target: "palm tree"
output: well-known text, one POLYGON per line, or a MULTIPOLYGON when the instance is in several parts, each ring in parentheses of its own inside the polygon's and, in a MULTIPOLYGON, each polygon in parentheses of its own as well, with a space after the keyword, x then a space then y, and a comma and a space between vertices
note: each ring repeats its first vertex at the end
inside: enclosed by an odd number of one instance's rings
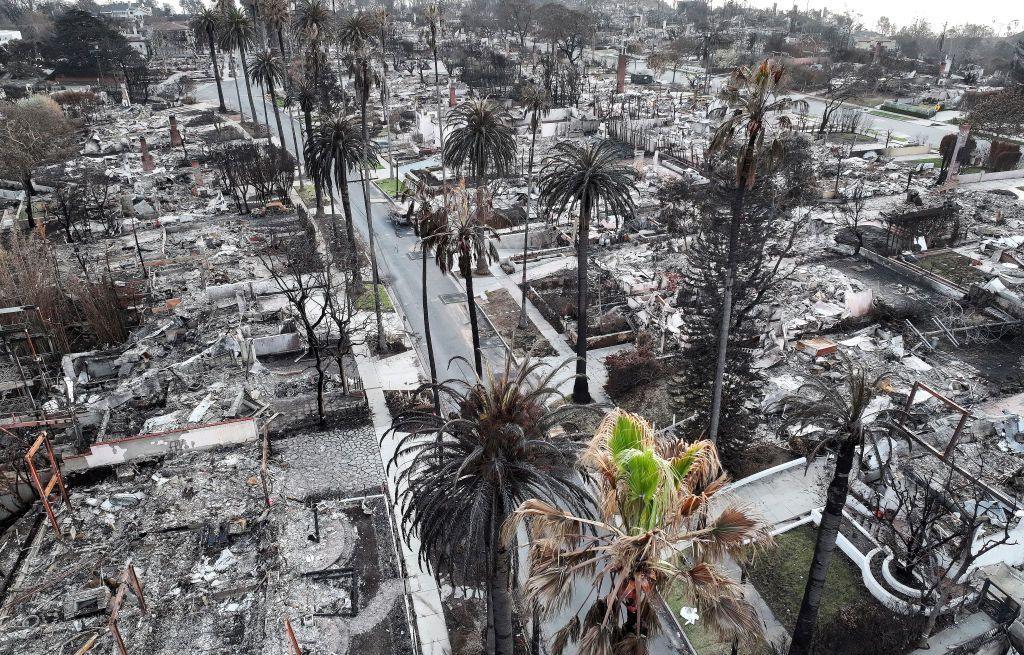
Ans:
MULTIPOLYGON (((245 83, 253 124, 258 124, 255 105, 249 81, 249 72, 245 54, 246 48, 252 45, 255 41, 255 33, 252 22, 245 12, 237 7, 231 6, 221 15, 220 26, 217 32, 220 38, 220 45, 223 49, 231 51, 238 49, 241 61, 245 83)), ((241 109, 240 102, 240 113, 244 114, 241 109)))
POLYGON ((807 456, 808 463, 824 448, 834 448, 836 452, 835 469, 826 494, 826 502, 818 529, 812 562, 788 655, 806 655, 810 653, 826 578, 835 548, 849 489, 849 478, 855 458, 857 448, 863 444, 865 433, 865 419, 869 417, 869 406, 876 394, 875 389, 882 378, 871 379, 865 370, 846 361, 844 365, 846 376, 845 384, 838 389, 819 379, 813 379, 781 402, 785 412, 785 426, 799 435, 812 426, 820 428, 825 436, 807 456))
POLYGON ((515 160, 516 144, 510 125, 510 117, 505 109, 486 99, 476 99, 461 104, 454 108, 445 121, 451 130, 442 153, 442 162, 444 166, 455 169, 460 175, 467 174, 475 181, 477 193, 477 211, 482 222, 485 209, 484 198, 487 178, 491 173, 503 178, 509 173, 515 160))
POLYGON ((219 100, 219 113, 226 113, 227 109, 225 104, 219 67, 216 55, 215 44, 220 18, 217 12, 209 8, 204 8, 194 16, 191 22, 191 27, 196 34, 197 38, 206 38, 211 59, 219 100))
MULTIPOLYGON (((737 265, 737 248, 746 192, 754 185, 759 168, 769 168, 781 154, 782 142, 776 139, 767 148, 764 144, 765 122, 771 113, 807 107, 807 102, 777 96, 782 89, 784 70, 782 66, 765 60, 754 72, 744 67, 736 69, 721 94, 722 106, 710 111, 709 116, 725 118, 714 133, 708 148, 709 156, 723 150, 737 132, 744 132, 745 138, 736 167, 735 188, 732 192, 731 215, 724 291, 708 435, 713 442, 717 440, 719 427, 728 343, 731 329, 733 297, 737 265)), ((788 129, 790 125, 787 117, 781 115, 777 121, 780 127, 788 129)))
POLYGON ((297 30, 305 34, 310 42, 321 42, 327 35, 333 20, 331 11, 325 0, 300 0, 296 3, 293 15, 293 24, 297 30))
MULTIPOLYGON (((370 142, 367 109, 374 78, 370 68, 370 47, 377 30, 376 19, 371 13, 361 12, 351 16, 340 25, 338 32, 339 41, 348 51, 352 60, 353 81, 360 105, 360 114, 362 137, 365 142, 370 142)), ((380 302, 380 283, 375 246, 373 216, 370 205, 369 184, 370 171, 365 161, 362 173, 362 191, 367 222, 368 246, 374 292, 373 297, 377 327, 377 339, 378 349, 382 354, 386 349, 380 302)))
POLYGON ((360 127, 354 116, 338 114, 333 119, 323 122, 318 128, 310 133, 306 146, 305 153, 309 173, 317 185, 331 189, 332 177, 341 195, 342 206, 346 222, 347 238, 353 271, 357 275, 357 250, 349 188, 349 173, 365 166, 376 166, 379 160, 377 147, 374 143, 363 138, 360 127))
POLYGON ((611 141, 605 140, 589 147, 567 142, 556 144, 555 152, 542 167, 539 191, 542 201, 549 207, 560 213, 578 204, 580 213, 577 231, 577 296, 576 378, 573 393, 574 402, 591 403, 587 375, 588 292, 587 287, 589 228, 593 211, 602 200, 607 209, 621 216, 629 216, 635 211, 631 194, 635 187, 638 175, 634 169, 621 164, 617 148, 611 141))
POLYGON ((418 185, 415 192, 405 194, 410 203, 406 216, 414 223, 416 234, 420 237, 421 259, 421 303, 423 307, 424 336, 428 357, 430 377, 435 413, 440 415, 441 409, 439 393, 437 385, 438 379, 430 323, 427 280, 427 263, 430 250, 445 227, 445 212, 433 207, 434 194, 425 185, 418 185))
POLYGON ((765 525, 738 506, 727 505, 713 516, 708 503, 727 482, 713 444, 705 440, 691 444, 658 436, 643 418, 616 409, 604 418, 581 458, 596 483, 598 518, 576 515, 539 498, 522 503, 505 528, 505 534, 512 535, 521 521, 529 520, 532 536, 528 552, 527 599, 536 601, 549 618, 566 609, 575 588, 591 589, 591 604, 582 617, 576 614, 552 636, 552 654, 559 655, 568 643, 576 643, 578 655, 648 654, 648 640, 662 630, 657 615, 664 593, 673 587, 700 611, 702 621, 726 638, 758 639, 761 627, 754 610, 743 598, 742 588, 723 571, 721 560, 771 541, 765 525))
POLYGON ((446 203, 447 220, 442 229, 430 239, 435 249, 435 260, 442 273, 451 274, 457 270, 465 282, 473 346, 474 366, 478 378, 483 376, 482 356, 473 281, 473 262, 483 260, 486 264, 495 261, 498 257, 496 249, 490 242, 490 237, 499 238, 494 229, 479 220, 479 211, 470 211, 469 197, 461 183, 446 203))
POLYGON ((276 33, 281 58, 284 59, 286 55, 283 34, 284 27, 290 22, 289 9, 289 2, 286 0, 264 0, 261 4, 261 13, 266 25, 276 33))
POLYGON ((519 322, 519 327, 524 330, 528 327, 526 291, 527 258, 529 243, 529 233, 530 215, 533 187, 533 167, 537 134, 540 123, 540 113, 550 106, 549 99, 543 88, 535 84, 530 84, 522 93, 522 100, 526 108, 530 113, 530 128, 531 134, 527 170, 527 200, 522 267, 521 298, 521 312, 519 322))
POLYGON ((248 65, 250 78, 266 88, 270 96, 282 149, 287 147, 279 110, 277 103, 276 84, 283 82, 285 78, 285 68, 282 60, 270 50, 265 50, 252 57, 248 65))
POLYGON ((585 514, 589 498, 581 477, 577 457, 582 440, 557 429, 579 409, 561 402, 554 379, 559 369, 544 373, 540 364, 527 362, 517 367, 508 359, 502 371, 471 383, 453 379, 438 385, 446 405, 455 409, 446 416, 421 411, 400 416, 391 428, 396 434, 409 433, 400 440, 389 467, 402 465, 397 477, 398 499, 405 534, 420 540, 419 560, 454 584, 485 583, 488 605, 488 653, 513 655, 513 611, 510 594, 512 559, 515 552, 514 537, 500 539, 502 525, 518 505, 534 497, 585 514))
MULTIPOLYGON (((423 12, 428 24, 426 38, 432 52, 434 71, 434 85, 437 114, 439 142, 443 153, 445 148, 445 137, 443 127, 444 120, 443 113, 443 105, 440 92, 439 79, 439 58, 438 53, 443 25, 443 17, 441 5, 437 3, 430 3, 423 12)), ((442 184, 446 185, 447 181, 446 172, 442 165, 442 184)))
MULTIPOLYGON (((293 79, 290 85, 289 94, 286 100, 286 104, 297 104, 303 115, 306 138, 311 138, 313 134, 312 114, 318 98, 318 89, 314 81, 307 75, 302 75, 297 79, 293 79)), ((323 216, 323 194, 321 185, 317 180, 313 179, 316 202, 316 216, 323 216)), ((302 150, 306 166, 307 174, 312 175, 306 150, 305 140, 302 145, 302 150)))

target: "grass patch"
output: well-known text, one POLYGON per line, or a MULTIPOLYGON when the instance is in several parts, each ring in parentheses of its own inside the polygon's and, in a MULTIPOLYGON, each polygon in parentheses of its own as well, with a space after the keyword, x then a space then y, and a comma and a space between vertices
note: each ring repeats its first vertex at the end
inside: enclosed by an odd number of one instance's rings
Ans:
POLYGON ((871 115, 910 122, 913 117, 877 109, 874 109, 867 112, 871 115))
POLYGON ((308 180, 307 180, 303 187, 297 190, 300 197, 305 203, 309 209, 315 209, 316 196, 316 192, 314 184, 308 180))
POLYGON ((401 179, 387 178, 376 182, 377 186, 385 193, 394 198, 398 198, 408 189, 401 179))
MULTIPOLYGON (((759 556, 749 571, 749 579, 780 622, 791 632, 798 614, 813 555, 817 530, 811 525, 804 525, 775 537, 778 546, 759 556)), ((818 619, 819 629, 834 622, 844 608, 876 602, 863 585, 860 569, 851 562, 837 547, 828 572, 818 619)))
MULTIPOLYGON (((355 306, 357 310, 370 311, 374 311, 374 300, 371 289, 367 288, 355 301, 355 306)), ((387 291, 383 285, 377 285, 377 290, 380 301, 382 311, 390 312, 394 312, 394 306, 387 291)))
POLYGON ((985 282, 988 278, 976 268, 972 266, 970 259, 954 251, 946 251, 921 257, 916 262, 919 267, 949 280, 963 287, 968 287, 972 284, 985 282))
POLYGON ((931 158, 914 159, 910 160, 906 160, 905 163, 914 164, 912 165, 932 163, 936 168, 941 167, 942 163, 942 157, 929 157, 931 158))
POLYGON ((665 599, 694 650, 701 655, 729 655, 731 651, 731 642, 723 639, 706 627, 698 620, 695 624, 689 625, 680 618, 679 612, 682 607, 692 605, 684 600, 677 590, 673 588, 665 599))

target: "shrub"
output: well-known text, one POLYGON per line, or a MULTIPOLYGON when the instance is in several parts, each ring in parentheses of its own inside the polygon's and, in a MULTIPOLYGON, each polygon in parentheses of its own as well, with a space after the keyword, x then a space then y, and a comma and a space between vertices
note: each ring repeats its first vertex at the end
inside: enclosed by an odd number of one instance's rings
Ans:
POLYGON ((889 112, 903 114, 921 118, 933 118, 937 112, 934 107, 929 106, 911 105, 889 101, 882 103, 881 109, 889 112))
POLYGON ((606 390, 613 396, 629 392, 639 386, 647 384, 654 380, 659 371, 660 367, 653 350, 648 344, 640 344, 636 346, 608 356, 605 361, 608 372, 608 381, 605 386, 606 390))
POLYGON ((50 94, 50 98, 60 106, 66 115, 77 118, 83 116, 99 104, 98 96, 94 92, 88 91, 63 90, 50 94))
POLYGON ((991 147, 989 159, 993 171, 1006 171, 1015 169, 1021 157, 1020 146, 1014 143, 999 141, 993 141, 991 147))

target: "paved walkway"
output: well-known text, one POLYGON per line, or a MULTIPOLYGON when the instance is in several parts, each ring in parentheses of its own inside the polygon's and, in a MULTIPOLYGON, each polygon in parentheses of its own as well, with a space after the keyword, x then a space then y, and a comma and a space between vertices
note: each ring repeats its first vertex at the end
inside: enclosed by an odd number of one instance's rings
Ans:
POLYGON ((911 655, 942 655, 997 627, 996 622, 982 612, 976 612, 953 625, 933 635, 928 642, 929 648, 919 648, 911 652, 911 655))
POLYGON ((817 458, 805 471, 805 465, 801 459, 798 464, 764 477, 746 482, 749 478, 734 482, 721 494, 717 496, 717 504, 728 502, 737 502, 756 511, 764 522, 772 526, 806 515, 813 509, 820 508, 824 503, 824 490, 827 483, 827 464, 825 458, 817 458))
MULTIPOLYGON (((442 655, 452 652, 441 601, 439 586, 434 576, 420 566, 418 542, 410 539, 408 543, 400 535, 399 540, 401 554, 404 560, 406 576, 406 590, 412 600, 422 655, 442 655)), ((401 464, 387 469, 395 453, 400 436, 388 432, 391 426, 391 416, 385 401, 382 384, 376 361, 371 356, 366 345, 355 346, 355 357, 371 413, 374 430, 380 443, 380 457, 385 470, 390 497, 394 499, 397 486, 395 478, 401 464)), ((396 525, 401 526, 400 508, 392 504, 396 525)))

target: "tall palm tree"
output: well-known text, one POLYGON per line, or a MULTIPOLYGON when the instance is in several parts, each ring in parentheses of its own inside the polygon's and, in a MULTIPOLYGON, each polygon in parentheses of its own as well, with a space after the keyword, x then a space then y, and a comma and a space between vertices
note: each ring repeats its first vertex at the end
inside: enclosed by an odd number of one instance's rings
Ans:
POLYGON ((285 67, 281 59, 270 50, 263 50, 251 58, 248 65, 250 78, 267 89, 270 96, 282 149, 286 147, 287 143, 285 139, 281 118, 277 102, 276 85, 282 83, 285 78, 285 67))
POLYGON ((358 255, 354 227, 354 219, 351 207, 349 187, 349 174, 365 166, 376 166, 379 160, 377 147, 374 143, 362 137, 360 126, 354 116, 338 114, 332 119, 324 121, 318 129, 311 131, 307 141, 305 155, 310 176, 319 185, 331 189, 332 177, 340 193, 346 224, 347 239, 354 276, 358 270, 357 259, 358 255))
POLYGON ((699 610, 703 622, 727 638, 737 637, 754 641, 761 633, 755 610, 743 599, 742 588, 726 574, 721 564, 722 558, 771 541, 765 525, 738 506, 727 505, 713 516, 708 503, 727 482, 713 444, 705 440, 691 444, 658 436, 643 418, 616 409, 604 418, 581 458, 595 482, 598 518, 575 515, 567 508, 559 508, 542 498, 523 502, 504 529, 510 536, 521 521, 529 520, 533 537, 528 550, 529 573, 524 587, 529 600, 535 600, 549 618, 566 609, 575 588, 592 589, 589 609, 581 616, 575 615, 553 635, 551 653, 559 655, 568 643, 576 643, 578 655, 647 655, 649 639, 662 629, 656 613, 663 594, 674 586, 699 610))
POLYGON ((191 19, 191 26, 197 37, 206 39, 212 64, 219 101, 219 113, 226 113, 227 109, 225 104, 219 67, 216 55, 215 45, 220 18, 218 13, 210 8, 204 8, 191 19))
MULTIPOLYGON (((248 100, 250 106, 253 125, 258 123, 255 105, 251 89, 248 66, 246 59, 246 48, 250 47, 255 41, 256 36, 252 22, 244 10, 231 6, 220 16, 220 26, 217 32, 220 39, 220 45, 223 49, 231 51, 238 49, 240 57, 248 100)), ((240 113, 244 114, 240 106, 240 113)))
MULTIPOLYGON (((368 103, 374 80, 370 62, 372 41, 377 33, 376 17, 369 12, 359 12, 349 17, 339 26, 338 33, 339 42, 348 52, 352 61, 351 71, 354 85, 360 105, 360 117, 363 141, 369 142, 368 103)), ((378 349, 382 354, 386 349, 386 345, 381 312, 379 287, 380 283, 375 244, 373 217, 370 204, 369 183, 370 169, 363 161, 362 182, 362 191, 367 222, 368 246, 374 292, 373 297, 377 328, 377 339, 378 349)))
POLYGON ((427 271, 430 250, 445 228, 446 216, 444 211, 434 206, 433 202, 435 194, 425 185, 418 185, 415 192, 405 194, 409 204, 407 216, 413 223, 420 239, 421 255, 421 303, 423 307, 424 338, 427 351, 431 386, 435 412, 440 416, 441 409, 436 364, 431 331, 428 298, 427 271))
POLYGON ((515 161, 516 144, 510 124, 509 114, 504 108, 486 99, 474 99, 456 106, 448 115, 446 122, 450 130, 442 155, 443 165, 454 169, 461 175, 466 174, 473 179, 477 190, 477 210, 483 219, 485 191, 488 175, 507 176, 515 161))
MULTIPOLYGON (((744 139, 735 170, 736 175, 732 192, 726 274, 710 415, 709 438, 716 442, 719 428, 727 352, 732 319, 733 291, 736 276, 738 241, 746 193, 754 185, 759 168, 770 168, 781 155, 782 142, 777 139, 766 146, 764 142, 766 122, 770 115, 793 108, 806 110, 807 102, 778 96, 784 85, 784 68, 765 59, 754 72, 744 67, 736 69, 720 94, 721 106, 708 112, 709 116, 725 118, 714 133, 708 148, 709 156, 722 151, 737 133, 743 133, 744 139)), ((777 122, 780 127, 787 129, 791 126, 787 117, 779 115, 777 122)))
MULTIPOLYGON (((312 138, 313 130, 312 113, 316 105, 319 93, 316 84, 310 76, 304 74, 291 81, 288 98, 285 103, 292 104, 297 104, 302 113, 305 129, 305 135, 302 146, 302 150, 307 172, 311 176, 309 160, 306 154, 306 148, 305 139, 312 138)), ((316 201, 316 216, 323 216, 323 193, 321 185, 317 180, 311 178, 313 183, 316 201)))
POLYGON ((474 367, 478 377, 483 377, 482 358, 475 297, 473 286, 473 262, 481 260, 492 262, 497 259, 497 252, 489 237, 498 238, 497 232, 479 220, 479 212, 470 211, 469 197, 461 183, 446 203, 447 220, 442 229, 430 239, 435 251, 435 260, 442 273, 449 274, 458 271, 465 282, 473 346, 474 367))
POLYGON ((590 221, 599 202, 603 202, 608 210, 620 216, 629 216, 635 211, 632 195, 638 176, 636 170, 622 164, 617 147, 611 141, 603 140, 594 145, 586 146, 564 141, 556 145, 555 152, 542 167, 539 191, 542 201, 550 208, 560 213, 578 204, 580 213, 577 230, 577 298, 576 377, 573 393, 574 402, 591 403, 587 374, 588 297, 587 288, 588 256, 590 221))
POLYGON ((327 36, 333 21, 333 17, 326 0, 299 0, 295 5, 292 22, 295 28, 306 36, 309 41, 318 43, 323 41, 327 36))
POLYGON ((521 298, 521 310, 519 322, 519 326, 522 330, 528 327, 526 292, 527 277, 527 258, 529 243, 529 228, 534 176, 533 171, 535 149, 537 134, 540 124, 540 114, 550 106, 549 98, 543 88, 535 84, 531 84, 524 89, 521 98, 525 107, 530 113, 530 126, 531 136, 527 168, 527 200, 522 267, 521 298))
MULTIPOLYGON (((441 5, 437 3, 431 3, 425 8, 424 13, 427 23, 426 38, 432 52, 434 71, 434 85, 437 114, 439 142, 443 153, 445 146, 444 121, 443 106, 439 83, 439 49, 443 26, 443 15, 441 5)), ((446 185, 447 181, 446 171, 442 165, 442 184, 446 185)))
POLYGON ((487 592, 489 625, 488 652, 498 655, 513 655, 513 611, 510 593, 512 559, 516 550, 513 538, 500 539, 501 527, 518 505, 534 497, 579 513, 586 513, 589 496, 582 482, 577 457, 582 439, 557 429, 579 410, 561 402, 554 379, 559 369, 544 373, 540 364, 527 362, 517 367, 508 359, 502 371, 471 383, 452 379, 439 385, 445 404, 455 409, 447 415, 419 412, 399 416, 392 428, 396 434, 409 433, 401 439, 389 466, 402 466, 397 477, 398 500, 404 531, 420 541, 420 561, 455 584, 483 583, 487 592))
POLYGON ((289 4, 288 0, 263 0, 261 4, 261 15, 267 26, 275 32, 277 40, 281 58, 285 59, 286 55, 283 34, 284 28, 290 23, 289 4))
POLYGON ((794 629, 789 655, 809 655, 811 649, 826 578, 835 548, 849 489, 849 479, 858 447, 863 445, 865 434, 865 419, 869 417, 869 406, 876 394, 877 386, 885 376, 873 378, 863 369, 846 360, 844 364, 846 379, 843 385, 836 387, 820 379, 813 379, 782 401, 785 414, 785 426, 799 434, 811 426, 821 428, 825 436, 807 456, 808 463, 824 448, 834 448, 836 456, 835 468, 826 493, 826 502, 818 529, 812 563, 794 629))

